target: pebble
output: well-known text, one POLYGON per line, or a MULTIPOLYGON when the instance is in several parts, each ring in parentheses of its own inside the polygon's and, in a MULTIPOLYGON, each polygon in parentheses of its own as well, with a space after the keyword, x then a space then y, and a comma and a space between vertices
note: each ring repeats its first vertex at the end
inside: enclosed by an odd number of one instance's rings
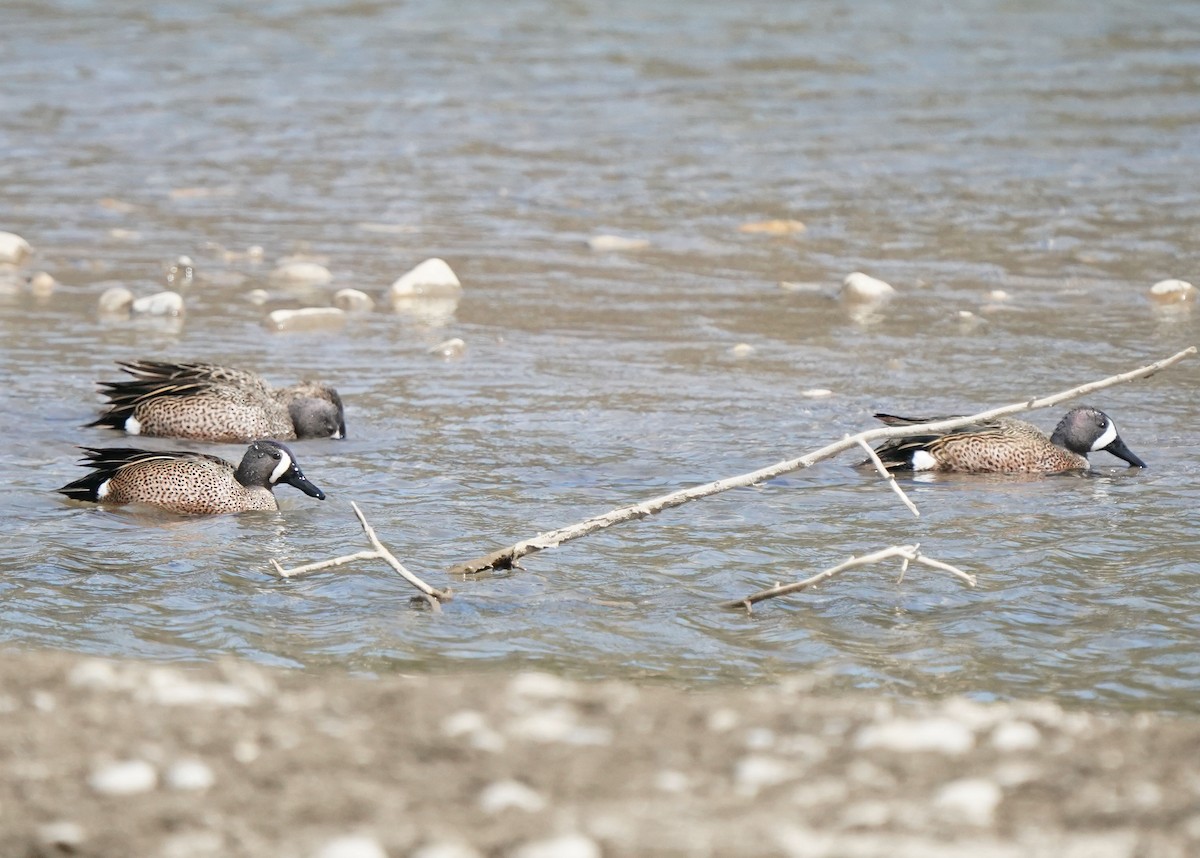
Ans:
POLYGON ((597 843, 584 835, 576 834, 570 834, 551 838, 527 842, 517 847, 509 854, 509 858, 601 858, 601 850, 597 843))
POLYGON ((532 671, 517 674, 508 684, 508 693, 512 696, 547 700, 558 699, 573 699, 578 695, 579 689, 576 683, 547 673, 532 671))
POLYGON ((98 304, 101 314, 120 314, 127 313, 130 309, 134 300, 134 295, 129 289, 119 286, 115 286, 105 290, 100 296, 98 304))
POLYGON ((781 290, 787 292, 815 294, 821 293, 825 291, 825 286, 821 283, 805 281, 780 281, 778 285, 781 290))
POLYGON ((811 388, 800 391, 800 395, 807 398, 823 398, 833 395, 833 390, 822 388, 811 388))
POLYGON ((460 338, 451 338, 427 349, 427 353, 440 356, 448 359, 461 357, 465 353, 466 347, 465 341, 460 338))
POLYGON ((792 768, 778 758, 755 754, 741 758, 735 765, 734 780, 737 792, 746 796, 756 796, 761 789, 785 782, 792 776, 792 768))
POLYGON ((316 331, 321 330, 335 330, 343 327, 347 318, 344 311, 335 307, 322 308, 312 307, 299 309, 284 309, 272 311, 263 322, 267 329, 276 332, 316 331))
POLYGON ((277 267, 270 273, 270 279, 276 283, 294 285, 320 286, 330 283, 333 278, 332 273, 323 265, 313 262, 288 262, 277 267))
POLYGON ((1168 279, 1157 282, 1149 289, 1149 297, 1160 304, 1178 303, 1195 300, 1197 289, 1189 282, 1178 279, 1168 279))
POLYGON ((182 296, 172 291, 164 291, 151 295, 136 299, 132 302, 131 309, 135 314, 154 316, 181 316, 184 311, 184 302, 182 296))
POLYGON ((164 775, 165 784, 173 789, 181 791, 205 791, 211 788, 215 782, 215 775, 210 766, 198 759, 176 761, 168 768, 164 775))
POLYGON ((420 846, 409 854, 409 858, 483 858, 483 854, 468 844, 448 841, 436 841, 420 846))
POLYGON ((131 795, 152 791, 157 785, 157 771, 151 764, 143 760, 129 760, 105 764, 93 770, 88 779, 88 783, 92 790, 103 795, 131 795))
POLYGON ((513 810, 535 813, 545 809, 547 801, 541 794, 527 785, 515 780, 496 781, 484 788, 479 797, 479 803, 482 810, 489 814, 498 814, 513 810))
POLYGON ((738 231, 744 233, 752 234, 785 235, 801 233, 805 232, 807 228, 805 224, 799 220, 785 219, 773 219, 762 221, 745 223, 739 226, 738 231))
POLYGON ((43 844, 63 853, 75 853, 83 843, 86 836, 83 827, 78 823, 67 820, 60 820, 40 825, 37 830, 38 840, 43 844))
POLYGON ((971 825, 982 827, 991 826, 994 821, 995 812, 1003 797, 1003 793, 999 786, 993 782, 982 778, 966 778, 946 783, 934 796, 934 806, 948 816, 971 825))
POLYGON ((9 232, 0 232, 0 263, 15 265, 21 265, 33 252, 33 248, 22 236, 9 232))
POLYGON ((842 297, 849 300, 864 301, 878 301, 886 298, 894 294, 896 290, 888 283, 860 272, 853 272, 845 277, 841 291, 842 297))
POLYGON ((252 304, 259 306, 265 305, 270 299, 270 294, 267 290, 260 288, 249 290, 243 297, 252 304))
POLYGON ((969 751, 974 746, 974 734, 970 729, 957 721, 935 717, 924 719, 896 719, 884 723, 868 725, 858 732, 854 745, 861 750, 875 748, 906 753, 913 752, 933 752, 956 755, 969 751))
POLYGON ((462 291, 461 283, 451 268, 442 258, 431 258, 422 262, 395 280, 388 291, 392 298, 400 298, 418 296, 456 295, 462 291))
POLYGON ((45 298, 52 294, 57 287, 57 283, 52 275, 44 271, 39 271, 30 278, 29 287, 32 295, 39 298, 45 298))
POLYGON ((728 354, 735 358, 743 358, 748 357, 754 354, 756 350, 752 345, 745 343, 740 343, 731 347, 727 350, 728 354))
POLYGON ((996 727, 991 736, 991 744, 998 750, 1005 752, 1012 752, 1034 749, 1041 741, 1041 732, 1033 725, 1023 721, 1009 721, 1001 724, 996 727))
POLYGON ((333 303, 335 307, 347 312, 371 312, 375 307, 375 301, 366 293, 356 289, 344 288, 334 294, 333 303))
POLYGON ((366 835, 348 835, 338 837, 328 841, 315 851, 314 858, 388 858, 386 851, 376 838, 366 835))
POLYGON ((588 239, 588 247, 594 251, 623 251, 644 249, 650 247, 650 243, 647 239, 635 238, 629 238, 613 235, 598 235, 588 239))

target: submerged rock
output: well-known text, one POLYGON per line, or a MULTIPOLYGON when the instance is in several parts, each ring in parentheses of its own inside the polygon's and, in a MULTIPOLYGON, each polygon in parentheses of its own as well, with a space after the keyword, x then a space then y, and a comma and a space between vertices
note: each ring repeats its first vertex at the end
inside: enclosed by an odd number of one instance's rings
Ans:
POLYGON ((789 219, 774 219, 770 220, 745 223, 738 227, 739 232, 751 234, 763 234, 779 236, 801 233, 806 231, 806 225, 801 221, 789 219))
POLYGON ((285 285, 294 285, 317 286, 330 283, 333 278, 332 273, 325 266, 318 263, 297 261, 282 264, 271 272, 270 279, 274 282, 285 285))
POLYGON ((368 294, 356 289, 345 288, 338 291, 333 298, 334 306, 346 312, 369 312, 375 308, 375 302, 368 294))
POLYGON ((589 248, 595 251, 613 251, 636 250, 647 248, 651 245, 648 240, 639 238, 630 238, 608 234, 591 237, 588 241, 589 248))
POLYGON ((171 290, 158 293, 133 300, 131 307, 133 313, 142 315, 161 316, 181 316, 184 311, 184 302, 182 296, 171 290))
POLYGON ((461 282, 447 263, 441 258, 431 258, 422 262, 393 282, 389 290, 389 296, 394 300, 415 297, 459 295, 462 291, 461 282))
POLYGON ((343 310, 333 307, 312 307, 299 309, 282 309, 271 312, 264 321, 264 325, 269 331, 280 332, 335 330, 345 327, 346 315, 343 310))
POLYGON ((19 235, 9 232, 0 232, 0 264, 20 265, 33 254, 33 249, 29 242, 19 235))
POLYGON ((447 359, 460 357, 465 353, 466 347, 465 341, 460 338, 451 338, 429 348, 427 352, 447 359))
POLYGON ((1155 283, 1150 289, 1148 294, 1151 300, 1164 304, 1179 303, 1196 300, 1197 289, 1191 283, 1180 279, 1167 279, 1155 283))
POLYGON ((130 312, 134 299, 134 295, 130 290, 122 286, 114 286, 107 289, 100 295, 98 303, 100 313, 105 315, 124 314, 130 312))
POLYGON ((895 289, 888 283, 860 272, 853 272, 845 277, 840 293, 843 299, 855 301, 881 301, 895 294, 895 289))

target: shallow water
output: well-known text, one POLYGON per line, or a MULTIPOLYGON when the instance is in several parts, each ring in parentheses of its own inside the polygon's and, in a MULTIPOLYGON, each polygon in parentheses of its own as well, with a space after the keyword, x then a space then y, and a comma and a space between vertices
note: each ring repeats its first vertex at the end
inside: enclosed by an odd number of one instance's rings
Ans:
MULTIPOLYGON (((0 639, 15 645, 188 661, 235 653, 263 663, 376 672, 535 666, 586 676, 648 677, 686 684, 766 681, 798 668, 820 670, 827 686, 995 698, 1047 695, 1074 704, 1195 712, 1198 676, 1196 360, 1093 397, 1151 469, 1141 473, 1102 453, 1092 476, 908 480, 919 520, 848 455, 753 489, 732 491, 536 555, 510 576, 450 582, 444 570, 505 544, 638 500, 789 459, 872 424, 872 412, 963 413, 1057 391, 1160 359, 1198 341, 1195 313, 1151 305, 1145 291, 1160 278, 1195 279, 1200 218, 1200 7, 1186 2, 1139 4, 636 3, 378 4, 360 2, 92 3, 5 4, 0 142, 5 228, 31 240, 38 254, 23 273, 46 269, 61 283, 50 298, 0 295, 0 354, 10 426, 0 450, 8 538, 0 547, 0 639), (200 359, 257 369, 278 384, 316 375, 336 385, 348 403, 348 440, 293 444, 307 475, 330 495, 324 504, 281 488, 282 513, 194 519, 68 504, 52 490, 79 475, 76 444, 124 443, 118 435, 80 427, 96 414, 95 380, 115 378, 115 359, 200 359), (465 284, 457 305, 355 315, 341 332, 272 335, 260 324, 269 307, 325 302, 343 285, 381 297, 397 275, 429 256, 446 257, 465 284), (835 564, 849 555, 916 540, 929 555, 978 575, 975 590, 932 570, 863 569, 745 616, 716 604, 835 564), (276 581, 267 561, 296 564, 365 548, 351 499, 406 564, 457 595, 440 617, 408 606, 409 588, 382 565, 360 564, 297 581, 276 581), (196 260, 183 324, 98 320, 96 298, 112 282, 152 294, 179 253, 196 260), (299 252, 321 257, 336 279, 313 294, 289 297, 267 280, 276 260, 299 252), (892 282, 900 295, 865 317, 833 300, 842 277, 857 269, 892 282), (772 218, 802 219, 806 233, 778 238, 738 232, 739 224, 772 218), (651 241, 646 251, 597 254, 585 240, 607 232, 651 241), (467 342, 465 356, 447 361, 427 350, 450 336, 467 342), (273 292, 267 308, 245 300, 259 286, 273 292), (240 254, 261 244, 264 262, 240 254)), ((1061 414, 1045 411, 1030 418, 1048 430, 1061 414)))

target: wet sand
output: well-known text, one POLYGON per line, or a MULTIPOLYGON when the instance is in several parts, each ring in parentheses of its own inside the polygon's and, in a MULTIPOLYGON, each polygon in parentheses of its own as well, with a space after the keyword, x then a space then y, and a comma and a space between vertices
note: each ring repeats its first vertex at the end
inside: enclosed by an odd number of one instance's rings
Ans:
POLYGON ((231 661, 197 668, 10 651, 0 660, 3 785, 0 800, 0 855, 169 856, 318 856, 322 858, 653 855, 1081 857, 1184 856, 1200 853, 1200 782, 1194 762, 1200 727, 1194 719, 1068 711, 1049 701, 981 704, 962 699, 906 703, 870 695, 819 696, 802 675, 776 686, 691 692, 624 681, 584 684, 540 673, 369 678, 272 670, 231 661))

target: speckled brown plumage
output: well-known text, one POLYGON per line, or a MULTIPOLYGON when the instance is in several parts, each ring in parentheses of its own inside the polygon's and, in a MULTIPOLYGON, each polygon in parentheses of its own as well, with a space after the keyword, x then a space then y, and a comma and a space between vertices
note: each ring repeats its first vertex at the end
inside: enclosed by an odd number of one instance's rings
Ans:
MULTIPOLYGON (((1137 467, 1146 466, 1123 442, 1110 418, 1098 409, 1083 407, 1071 410, 1061 421, 1050 438, 1031 423, 1010 418, 1000 418, 973 424, 937 434, 919 435, 887 441, 875 451, 889 470, 923 470, 980 473, 1054 473, 1089 469, 1088 452, 1105 450, 1137 467)), ((909 418, 877 413, 876 418, 891 426, 912 425, 954 418, 947 417, 909 418)))
POLYGON ((223 442, 244 441, 267 436, 289 440, 300 438, 345 438, 344 408, 335 388, 309 379, 287 388, 272 389, 261 377, 249 371, 209 364, 136 361, 118 363, 133 379, 100 383, 100 388, 110 401, 107 409, 92 425, 106 426, 137 435, 185 438, 223 442))
POLYGON ((324 500, 324 493, 304 477, 289 449, 275 441, 261 440, 250 445, 238 466, 211 455, 188 451, 152 451, 133 448, 84 448, 85 458, 80 464, 93 469, 88 475, 61 488, 60 492, 76 500, 120 504, 134 503, 150 505, 183 514, 212 514, 279 509, 272 490, 277 483, 285 482, 314 497, 324 500))

